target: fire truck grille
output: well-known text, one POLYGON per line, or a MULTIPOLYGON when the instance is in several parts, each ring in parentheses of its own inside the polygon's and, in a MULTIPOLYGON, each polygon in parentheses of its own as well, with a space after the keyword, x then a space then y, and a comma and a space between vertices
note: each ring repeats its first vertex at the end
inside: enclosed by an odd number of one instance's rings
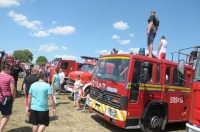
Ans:
POLYGON ((98 89, 91 87, 90 92, 90 96, 92 99, 97 100, 97 101, 109 106, 114 107, 112 108, 120 109, 120 103, 114 102, 113 103, 112 98, 114 98, 120 100, 121 98, 121 96, 117 95, 116 94, 105 91, 102 91, 98 89))

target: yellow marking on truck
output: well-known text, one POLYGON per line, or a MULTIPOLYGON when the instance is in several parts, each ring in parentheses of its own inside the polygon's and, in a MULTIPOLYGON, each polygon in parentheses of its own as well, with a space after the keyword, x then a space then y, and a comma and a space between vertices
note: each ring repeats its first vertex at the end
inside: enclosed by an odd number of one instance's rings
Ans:
POLYGON ((120 110, 112 107, 105 104, 103 104, 91 98, 89 98, 90 101, 88 101, 92 103, 89 104, 89 106, 98 111, 116 120, 123 121, 127 120, 126 119, 127 113, 127 111, 120 110), (106 109, 111 109, 116 111, 116 117, 111 117, 106 111, 106 109), (98 105, 99 106, 96 105, 97 103, 98 105))
POLYGON ((110 57, 105 57, 99 58, 99 60, 110 59, 131 59, 129 57, 125 56, 114 56, 110 57))

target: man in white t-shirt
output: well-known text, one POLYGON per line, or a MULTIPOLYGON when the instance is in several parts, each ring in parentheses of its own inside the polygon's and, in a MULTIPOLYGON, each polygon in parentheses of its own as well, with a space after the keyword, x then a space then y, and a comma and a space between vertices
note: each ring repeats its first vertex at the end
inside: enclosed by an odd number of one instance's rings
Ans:
POLYGON ((160 42, 159 46, 158 47, 158 58, 161 59, 165 59, 166 57, 167 41, 165 40, 165 36, 162 36, 160 42))
POLYGON ((60 87, 58 91, 58 94, 60 94, 60 90, 63 85, 65 78, 65 74, 62 70, 61 68, 59 72, 60 82, 60 87))

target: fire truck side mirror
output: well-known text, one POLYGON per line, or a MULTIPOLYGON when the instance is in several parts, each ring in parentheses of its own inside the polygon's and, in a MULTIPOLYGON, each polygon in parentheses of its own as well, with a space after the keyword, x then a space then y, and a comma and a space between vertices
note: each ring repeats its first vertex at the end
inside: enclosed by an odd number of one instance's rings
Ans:
POLYGON ((141 77, 141 82, 143 83, 147 83, 148 82, 149 72, 149 62, 143 62, 142 64, 141 77))
POLYGON ((180 60, 178 64, 178 69, 181 74, 184 74, 184 68, 185 64, 184 60, 180 60))

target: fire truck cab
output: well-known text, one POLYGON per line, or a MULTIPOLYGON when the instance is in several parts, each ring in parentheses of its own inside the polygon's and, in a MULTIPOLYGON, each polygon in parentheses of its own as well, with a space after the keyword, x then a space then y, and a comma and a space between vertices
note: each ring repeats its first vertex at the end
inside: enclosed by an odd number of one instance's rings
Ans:
POLYGON ((80 75, 80 79, 81 79, 84 86, 83 85, 83 89, 90 88, 92 76, 93 76, 94 71, 98 58, 86 56, 79 56, 83 59, 85 59, 83 63, 82 64, 81 68, 79 70, 75 71, 69 73, 68 78, 67 85, 66 83, 65 88, 69 91, 73 93, 74 83, 76 79, 76 75, 78 74, 80 75))
POLYGON ((156 132, 160 131, 160 129, 164 130, 166 123, 181 122, 186 121, 187 109, 187 105, 189 97, 190 87, 190 83, 189 83, 192 79, 194 71, 189 65, 185 66, 185 70, 181 77, 189 82, 185 82, 177 78, 181 74, 178 70, 178 64, 175 62, 155 58, 151 58, 144 56, 133 54, 112 54, 110 55, 101 56, 98 60, 91 83, 90 92, 90 96, 87 100, 87 105, 88 103, 90 109, 102 118, 115 125, 122 128, 129 129, 141 129, 146 132, 156 132))
POLYGON ((9 63, 12 67, 15 63, 15 60, 13 56, 9 55, 6 53, 4 52, 6 51, 0 51, 0 65, 6 63, 4 62, 9 63))
POLYGON ((51 65, 48 69, 50 73, 49 82, 50 83, 52 83, 52 78, 55 73, 55 69, 59 69, 58 70, 62 69, 62 70, 65 74, 66 80, 68 75, 68 74, 73 71, 78 70, 81 64, 76 62, 77 61, 71 60, 62 60, 62 58, 55 58, 51 63, 51 65))

